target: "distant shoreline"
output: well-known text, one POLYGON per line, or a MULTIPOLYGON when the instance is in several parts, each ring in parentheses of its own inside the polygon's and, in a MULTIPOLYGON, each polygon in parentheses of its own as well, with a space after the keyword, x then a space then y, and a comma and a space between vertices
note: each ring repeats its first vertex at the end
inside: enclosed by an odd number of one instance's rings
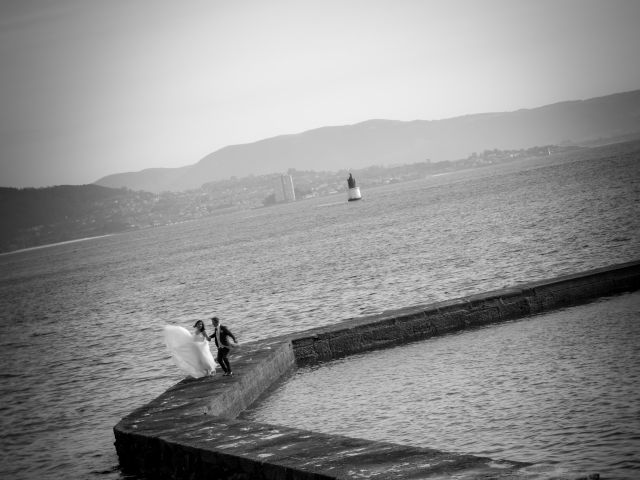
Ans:
MULTIPOLYGON (((0 241, 0 254, 20 252, 67 243, 58 241, 63 238, 84 237, 95 233, 113 234, 196 221, 204 218, 249 210, 268 208, 278 204, 265 202, 274 191, 270 175, 206 184, 198 190, 176 193, 166 192, 162 195, 142 191, 116 190, 95 185, 75 186, 59 186, 42 189, 2 189, 7 196, 0 209, 6 220, 5 230, 0 241), (44 218, 43 212, 55 212, 44 218), (76 199, 69 204, 68 198, 76 199)), ((564 146, 547 146, 516 150, 492 150, 473 154, 465 159, 434 163, 426 162, 386 167, 371 167, 355 172, 366 190, 370 192, 379 187, 431 179, 434 183, 451 182, 472 175, 490 175, 522 169, 545 167, 551 163, 602 160, 619 155, 640 155, 640 137, 635 136, 634 140, 594 147, 564 146)), ((330 204, 346 192, 343 175, 329 172, 295 172, 301 186, 299 201, 325 197, 323 204, 330 204)))
POLYGON ((116 234, 104 234, 106 235, 93 236, 59 242, 41 245, 5 252, 0 253, 0 256, 10 255, 12 254, 29 251, 47 248, 62 245, 80 242, 101 238, 108 237, 116 234))

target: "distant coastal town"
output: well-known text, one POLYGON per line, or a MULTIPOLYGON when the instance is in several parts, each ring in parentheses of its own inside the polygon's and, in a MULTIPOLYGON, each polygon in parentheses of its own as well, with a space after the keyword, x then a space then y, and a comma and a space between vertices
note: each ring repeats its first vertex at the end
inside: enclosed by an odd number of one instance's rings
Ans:
MULTIPOLYGON (((303 201, 310 198, 327 196, 346 191, 347 170, 332 172, 300 171, 292 168, 285 173, 235 178, 206 183, 196 190, 156 193, 109 188, 96 185, 70 186, 58 186, 42 188, 0 188, 1 214, 5 224, 0 237, 0 253, 47 244, 171 224, 239 210, 269 207, 284 202, 303 201)), ((490 150, 474 153, 465 159, 432 163, 430 160, 406 165, 390 166, 374 166, 353 171, 360 185, 370 188, 382 185, 426 178, 433 175, 464 169, 478 168, 522 159, 548 156, 581 148, 549 145, 517 150, 490 150)))

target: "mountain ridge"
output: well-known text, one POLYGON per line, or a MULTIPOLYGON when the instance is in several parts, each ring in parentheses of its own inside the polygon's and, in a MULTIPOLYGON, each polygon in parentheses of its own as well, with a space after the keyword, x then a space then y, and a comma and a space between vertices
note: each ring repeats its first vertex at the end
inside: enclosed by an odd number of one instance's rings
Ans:
POLYGON ((291 168, 309 170, 329 171, 362 168, 373 165, 403 164, 428 160, 435 162, 463 158, 474 152, 489 149, 515 149, 547 144, 577 145, 601 139, 613 138, 640 132, 640 89, 583 100, 568 100, 530 109, 521 109, 509 112, 487 112, 436 120, 404 120, 372 119, 348 125, 324 126, 298 133, 285 134, 248 143, 226 146, 207 155, 194 164, 175 168, 152 168, 136 172, 118 173, 101 178, 94 184, 115 188, 123 187, 154 192, 191 190, 208 182, 230 178, 284 172, 291 168))
MULTIPOLYGON (((40 188, 19 188, 0 187, 0 216, 4 221, 0 236, 0 253, 43 245, 166 225, 249 209, 269 207, 275 204, 274 182, 280 179, 280 174, 272 174, 231 179, 207 183, 200 188, 184 192, 169 192, 155 193, 94 185, 64 185, 40 188)), ((426 162, 386 167, 375 166, 352 170, 361 185, 371 193, 378 187, 394 183, 418 181, 459 171, 469 175, 501 174, 531 167, 537 168, 564 163, 599 161, 613 161, 630 156, 640 160, 640 133, 620 142, 591 146, 564 146, 546 145, 520 150, 487 150, 456 161, 426 162)), ((348 171, 344 170, 331 172, 305 171, 296 170, 290 172, 295 178, 296 198, 302 201, 317 197, 329 197, 339 192, 346 193, 348 171)))

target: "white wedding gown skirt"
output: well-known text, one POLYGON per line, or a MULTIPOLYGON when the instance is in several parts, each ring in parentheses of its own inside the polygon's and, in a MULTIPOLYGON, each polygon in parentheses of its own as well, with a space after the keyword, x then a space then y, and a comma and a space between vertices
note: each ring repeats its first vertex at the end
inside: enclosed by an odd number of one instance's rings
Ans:
POLYGON ((209 347, 209 343, 200 335, 195 335, 190 332, 184 327, 167 325, 163 327, 164 340, 176 366, 185 373, 195 378, 199 378, 211 374, 215 371, 216 365, 209 347))

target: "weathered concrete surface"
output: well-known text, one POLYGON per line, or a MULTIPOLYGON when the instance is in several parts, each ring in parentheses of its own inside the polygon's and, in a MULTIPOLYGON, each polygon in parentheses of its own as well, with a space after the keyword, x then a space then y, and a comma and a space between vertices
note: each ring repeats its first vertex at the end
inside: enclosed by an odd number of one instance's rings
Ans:
POLYGON ((561 277, 448 301, 385 312, 376 315, 345 320, 329 326, 312 329, 290 336, 295 351, 296 361, 299 366, 338 358, 357 353, 401 344, 472 327, 519 318, 586 302, 602 296, 640 289, 640 261, 624 264, 561 277))
POLYGON ((238 420, 237 416, 282 377, 299 365, 328 360, 359 352, 396 345, 479 325, 508 320, 567 306, 583 303, 601 296, 640 289, 640 261, 626 264, 430 305, 407 308, 372 316, 346 320, 333 325, 244 345, 233 360, 235 376, 183 380, 156 399, 122 419, 114 429, 117 450, 123 470, 144 473, 150 478, 286 479, 528 479, 522 468, 525 464, 514 462, 497 462, 484 458, 313 432, 238 420))
POLYGON ((511 462, 495 462, 488 458, 464 455, 334 435, 329 435, 284 427, 236 420, 226 420, 194 415, 176 422, 165 420, 152 425, 142 424, 136 429, 127 426, 120 428, 116 436, 127 435, 127 442, 120 442, 118 451, 123 469, 143 472, 153 478, 309 479, 364 478, 385 480, 423 478, 447 478, 466 479, 489 478, 500 479, 523 478, 512 472, 525 465, 511 462))

